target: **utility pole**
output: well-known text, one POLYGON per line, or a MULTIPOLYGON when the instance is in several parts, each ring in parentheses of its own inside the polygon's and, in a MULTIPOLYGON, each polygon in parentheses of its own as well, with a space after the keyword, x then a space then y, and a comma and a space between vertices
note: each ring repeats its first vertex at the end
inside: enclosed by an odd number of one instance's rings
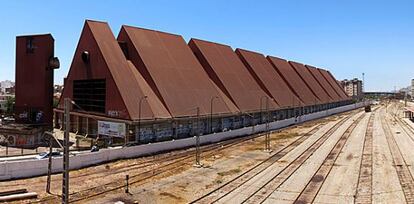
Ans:
POLYGON ((46 131, 44 134, 49 136, 49 150, 48 167, 47 181, 46 188, 46 192, 50 194, 51 194, 50 187, 51 187, 50 182, 51 184, 52 165, 52 157, 53 145, 53 141, 55 141, 60 147, 62 149, 64 148, 62 144, 54 137, 54 135, 53 131, 51 132, 46 131))
POLYGON ((262 96, 260 99, 260 123, 263 123, 263 106, 262 101, 263 103, 263 98, 266 98, 267 100, 268 96, 262 96))
POLYGON ((362 94, 366 93, 365 92, 365 73, 362 73, 362 94))
POLYGON ((138 115, 139 113, 138 124, 138 141, 135 142, 139 143, 140 142, 141 134, 140 132, 141 128, 141 118, 142 102, 143 100, 148 98, 148 96, 144 95, 146 96, 141 97, 139 101, 139 111, 138 115))
POLYGON ((200 108, 198 107, 196 108, 197 112, 197 117, 196 121, 197 125, 196 134, 196 161, 195 166, 198 167, 202 167, 202 165, 200 161, 200 154, 201 156, 200 147, 200 108))
POLYGON ((62 195, 62 203, 64 204, 68 204, 69 202, 69 139, 70 121, 70 117, 71 99, 65 97, 64 102, 64 115, 65 121, 64 142, 64 149, 63 154, 64 152, 63 159, 63 170, 62 195))
POLYGON ((47 193, 51 194, 50 188, 52 169, 52 156, 53 146, 52 139, 53 135, 52 134, 49 138, 49 151, 48 166, 47 183, 46 187, 46 191, 47 193))
POLYGON ((269 101, 269 97, 266 97, 266 112, 267 114, 266 119, 266 123, 265 128, 266 126, 265 139, 265 151, 267 152, 271 152, 270 147, 270 124, 269 126, 270 118, 269 101))
POLYGON ((209 123, 210 127, 209 129, 210 133, 213 133, 213 105, 214 99, 218 98, 217 96, 213 96, 210 101, 210 119, 209 123))

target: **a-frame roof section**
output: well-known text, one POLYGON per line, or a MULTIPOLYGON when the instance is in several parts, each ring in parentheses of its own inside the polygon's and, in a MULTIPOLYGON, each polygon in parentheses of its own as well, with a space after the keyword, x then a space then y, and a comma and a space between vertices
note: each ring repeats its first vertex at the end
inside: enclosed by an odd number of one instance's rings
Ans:
POLYGON ((303 64, 297 62, 291 61, 289 62, 291 65, 303 80, 308 87, 313 93, 313 94, 317 96, 322 103, 329 103, 334 101, 332 99, 319 84, 307 69, 303 64))
POLYGON ((305 83, 295 71, 291 65, 285 60, 280 58, 269 56, 267 58, 271 63, 273 66, 283 78, 285 81, 306 105, 313 105, 321 103, 318 99, 307 86, 305 83))
POLYGON ((345 92, 338 83, 336 79, 326 70, 318 68, 318 69, 320 72, 330 84, 332 87, 336 92, 338 94, 341 96, 342 100, 348 100, 349 98, 345 92))
POLYGON ((123 53, 108 24, 103 22, 91 21, 86 21, 86 25, 90 30, 99 48, 101 53, 114 81, 132 120, 140 119, 161 118, 170 118, 171 116, 167 110, 158 99, 140 75, 134 71, 128 63, 123 53), (147 100, 143 101, 141 113, 139 113, 138 106, 140 99, 145 96, 147 96, 147 100))
POLYGON ((219 97, 219 99, 214 100, 213 114, 229 114, 238 112, 237 107, 217 88, 209 78, 198 61, 181 36, 173 34, 134 27, 123 25, 117 40, 126 42, 130 59, 169 111, 173 117, 195 116, 197 113, 196 109, 199 108, 201 115, 205 115, 210 114, 211 109, 210 104, 212 98, 219 97))
POLYGON ((308 65, 306 65, 306 66, 311 73, 312 75, 318 82, 321 86, 329 95, 335 102, 340 101, 342 100, 341 96, 338 94, 336 92, 329 83, 315 67, 308 65))
MULTIPOLYGON (((196 39, 191 39, 189 45, 199 60, 210 77, 232 100, 242 112, 251 112, 260 110, 261 108, 265 108, 265 100, 263 100, 263 105, 260 99, 268 97, 272 99, 267 93, 265 93, 250 74, 244 65, 230 46, 220 44, 196 39)), ((269 100, 269 109, 275 109, 279 107, 273 100, 269 100)))
POLYGON ((295 101, 301 101, 290 88, 283 79, 280 75, 273 67, 263 54, 238 48, 235 52, 239 57, 251 74, 262 88, 264 90, 271 96, 275 99, 279 106, 284 107, 292 107, 295 101))

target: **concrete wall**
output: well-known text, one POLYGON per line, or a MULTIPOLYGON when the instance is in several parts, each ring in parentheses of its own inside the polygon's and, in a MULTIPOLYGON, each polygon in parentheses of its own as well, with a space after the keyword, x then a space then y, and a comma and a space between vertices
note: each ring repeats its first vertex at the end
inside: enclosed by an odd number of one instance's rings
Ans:
MULTIPOLYGON (((70 169, 77 169, 101 163, 120 159, 133 158, 153 154, 158 152, 184 148, 194 146, 195 144, 195 137, 183 139, 161 142, 129 147, 120 147, 109 149, 103 149, 98 152, 87 152, 70 156, 70 169)), ((44 159, 42 160, 33 160, 5 161, 0 163, 0 181, 18 178, 23 178, 43 175, 47 175, 47 167, 48 159, 44 159)), ((270 123, 270 129, 274 130, 278 129, 299 123, 320 118, 339 113, 344 112, 358 108, 363 107, 364 103, 358 103, 327 110, 306 115, 304 115, 297 119, 293 118, 270 123)), ((265 124, 248 127, 239 129, 207 135, 201 136, 200 141, 202 144, 213 143, 232 138, 248 135, 254 133, 259 133, 265 131, 265 124)), ((54 172, 62 172, 62 158, 54 158, 52 168, 54 172)))

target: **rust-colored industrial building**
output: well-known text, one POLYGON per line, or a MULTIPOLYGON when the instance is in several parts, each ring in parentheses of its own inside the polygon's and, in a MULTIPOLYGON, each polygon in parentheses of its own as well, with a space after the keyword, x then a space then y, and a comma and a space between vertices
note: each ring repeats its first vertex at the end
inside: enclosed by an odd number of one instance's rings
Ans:
POLYGON ((262 54, 242 49, 233 50, 230 46, 192 38, 187 45, 182 36, 163 32, 123 25, 116 39, 107 23, 87 20, 85 24, 68 74, 64 81, 64 88, 60 103, 55 110, 55 127, 63 127, 63 98, 71 98, 75 105, 71 111, 72 131, 82 135, 98 136, 98 120, 126 124, 125 142, 141 143, 188 137, 197 134, 204 134, 235 129, 258 124, 269 120, 274 121, 348 104, 351 100, 345 94, 328 71, 270 56, 266 57, 262 54))

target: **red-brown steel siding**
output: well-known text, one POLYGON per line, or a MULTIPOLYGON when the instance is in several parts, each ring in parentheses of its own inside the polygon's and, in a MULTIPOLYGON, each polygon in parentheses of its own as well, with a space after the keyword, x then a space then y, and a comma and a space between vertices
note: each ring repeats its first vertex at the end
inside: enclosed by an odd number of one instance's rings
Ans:
POLYGON ((210 103, 212 98, 219 97, 219 99, 214 100, 213 109, 213 114, 226 114, 239 112, 237 108, 213 83, 208 77, 202 67, 181 36, 157 31, 127 26, 123 26, 117 40, 127 43, 131 60, 135 66, 168 109, 172 116, 177 117, 192 116, 196 115, 196 108, 199 107, 201 116, 209 114, 211 110, 210 103))
POLYGON ((266 58, 270 61, 274 68, 282 76, 285 81, 299 97, 303 102, 306 105, 313 105, 318 104, 320 103, 319 99, 315 96, 305 83, 295 71, 293 68, 286 60, 275 57, 269 56, 266 58))
MULTIPOLYGON (((80 39, 68 76, 65 81, 65 86, 62 98, 73 97, 73 80, 96 79, 106 79, 106 94, 105 115, 109 116, 108 112, 119 112, 118 118, 136 120, 141 114, 141 119, 162 118, 171 118, 168 112, 152 91, 147 87, 149 87, 139 74, 140 73, 134 71, 128 63, 109 27, 107 23, 92 21, 86 21, 80 39), (83 51, 88 51, 90 55, 90 62, 85 64, 82 60, 81 55, 83 51), (140 114, 138 108, 139 101, 147 94, 147 99, 143 101, 140 114)), ((58 107, 62 108, 63 104, 61 102, 58 107)))
POLYGON ((22 113, 28 113, 34 110, 43 112, 43 122, 51 126, 52 126, 53 116, 53 70, 48 67, 50 58, 54 56, 54 38, 49 34, 44 35, 24 36, 17 37, 16 42, 16 91, 16 99, 15 103, 16 121, 20 123, 26 123, 28 118, 20 117, 22 113), (27 44, 28 37, 32 39, 34 49, 32 54, 27 52, 27 44))
POLYGON ((315 79, 316 78, 313 78, 311 74, 303 64, 291 61, 289 62, 302 79, 309 88, 319 99, 322 103, 329 103, 333 102, 332 98, 327 94, 315 79))
MULTIPOLYGON (((234 52, 230 46, 195 39, 191 39, 189 45, 199 60, 210 77, 233 101, 237 105, 241 111, 246 112, 257 111, 264 107, 265 102, 260 99, 267 97, 271 98, 257 83, 234 52)), ((273 100, 269 100, 269 109, 275 109, 279 107, 273 100)))
POLYGON ((329 83, 334 90, 335 90, 337 94, 341 96, 342 100, 348 100, 349 98, 345 93, 344 91, 337 82, 335 78, 326 70, 318 68, 318 69, 320 72, 329 83))
POLYGON ((236 49, 236 52, 246 67, 262 88, 270 95, 275 99, 279 106, 284 107, 290 107, 294 106, 294 101, 300 101, 298 98, 286 83, 280 75, 272 66, 263 54, 241 49, 236 49))
POLYGON ((306 66, 315 79, 318 81, 321 86, 329 95, 334 101, 341 101, 342 99, 340 95, 336 93, 336 92, 329 83, 315 67, 308 65, 306 65, 306 66))

